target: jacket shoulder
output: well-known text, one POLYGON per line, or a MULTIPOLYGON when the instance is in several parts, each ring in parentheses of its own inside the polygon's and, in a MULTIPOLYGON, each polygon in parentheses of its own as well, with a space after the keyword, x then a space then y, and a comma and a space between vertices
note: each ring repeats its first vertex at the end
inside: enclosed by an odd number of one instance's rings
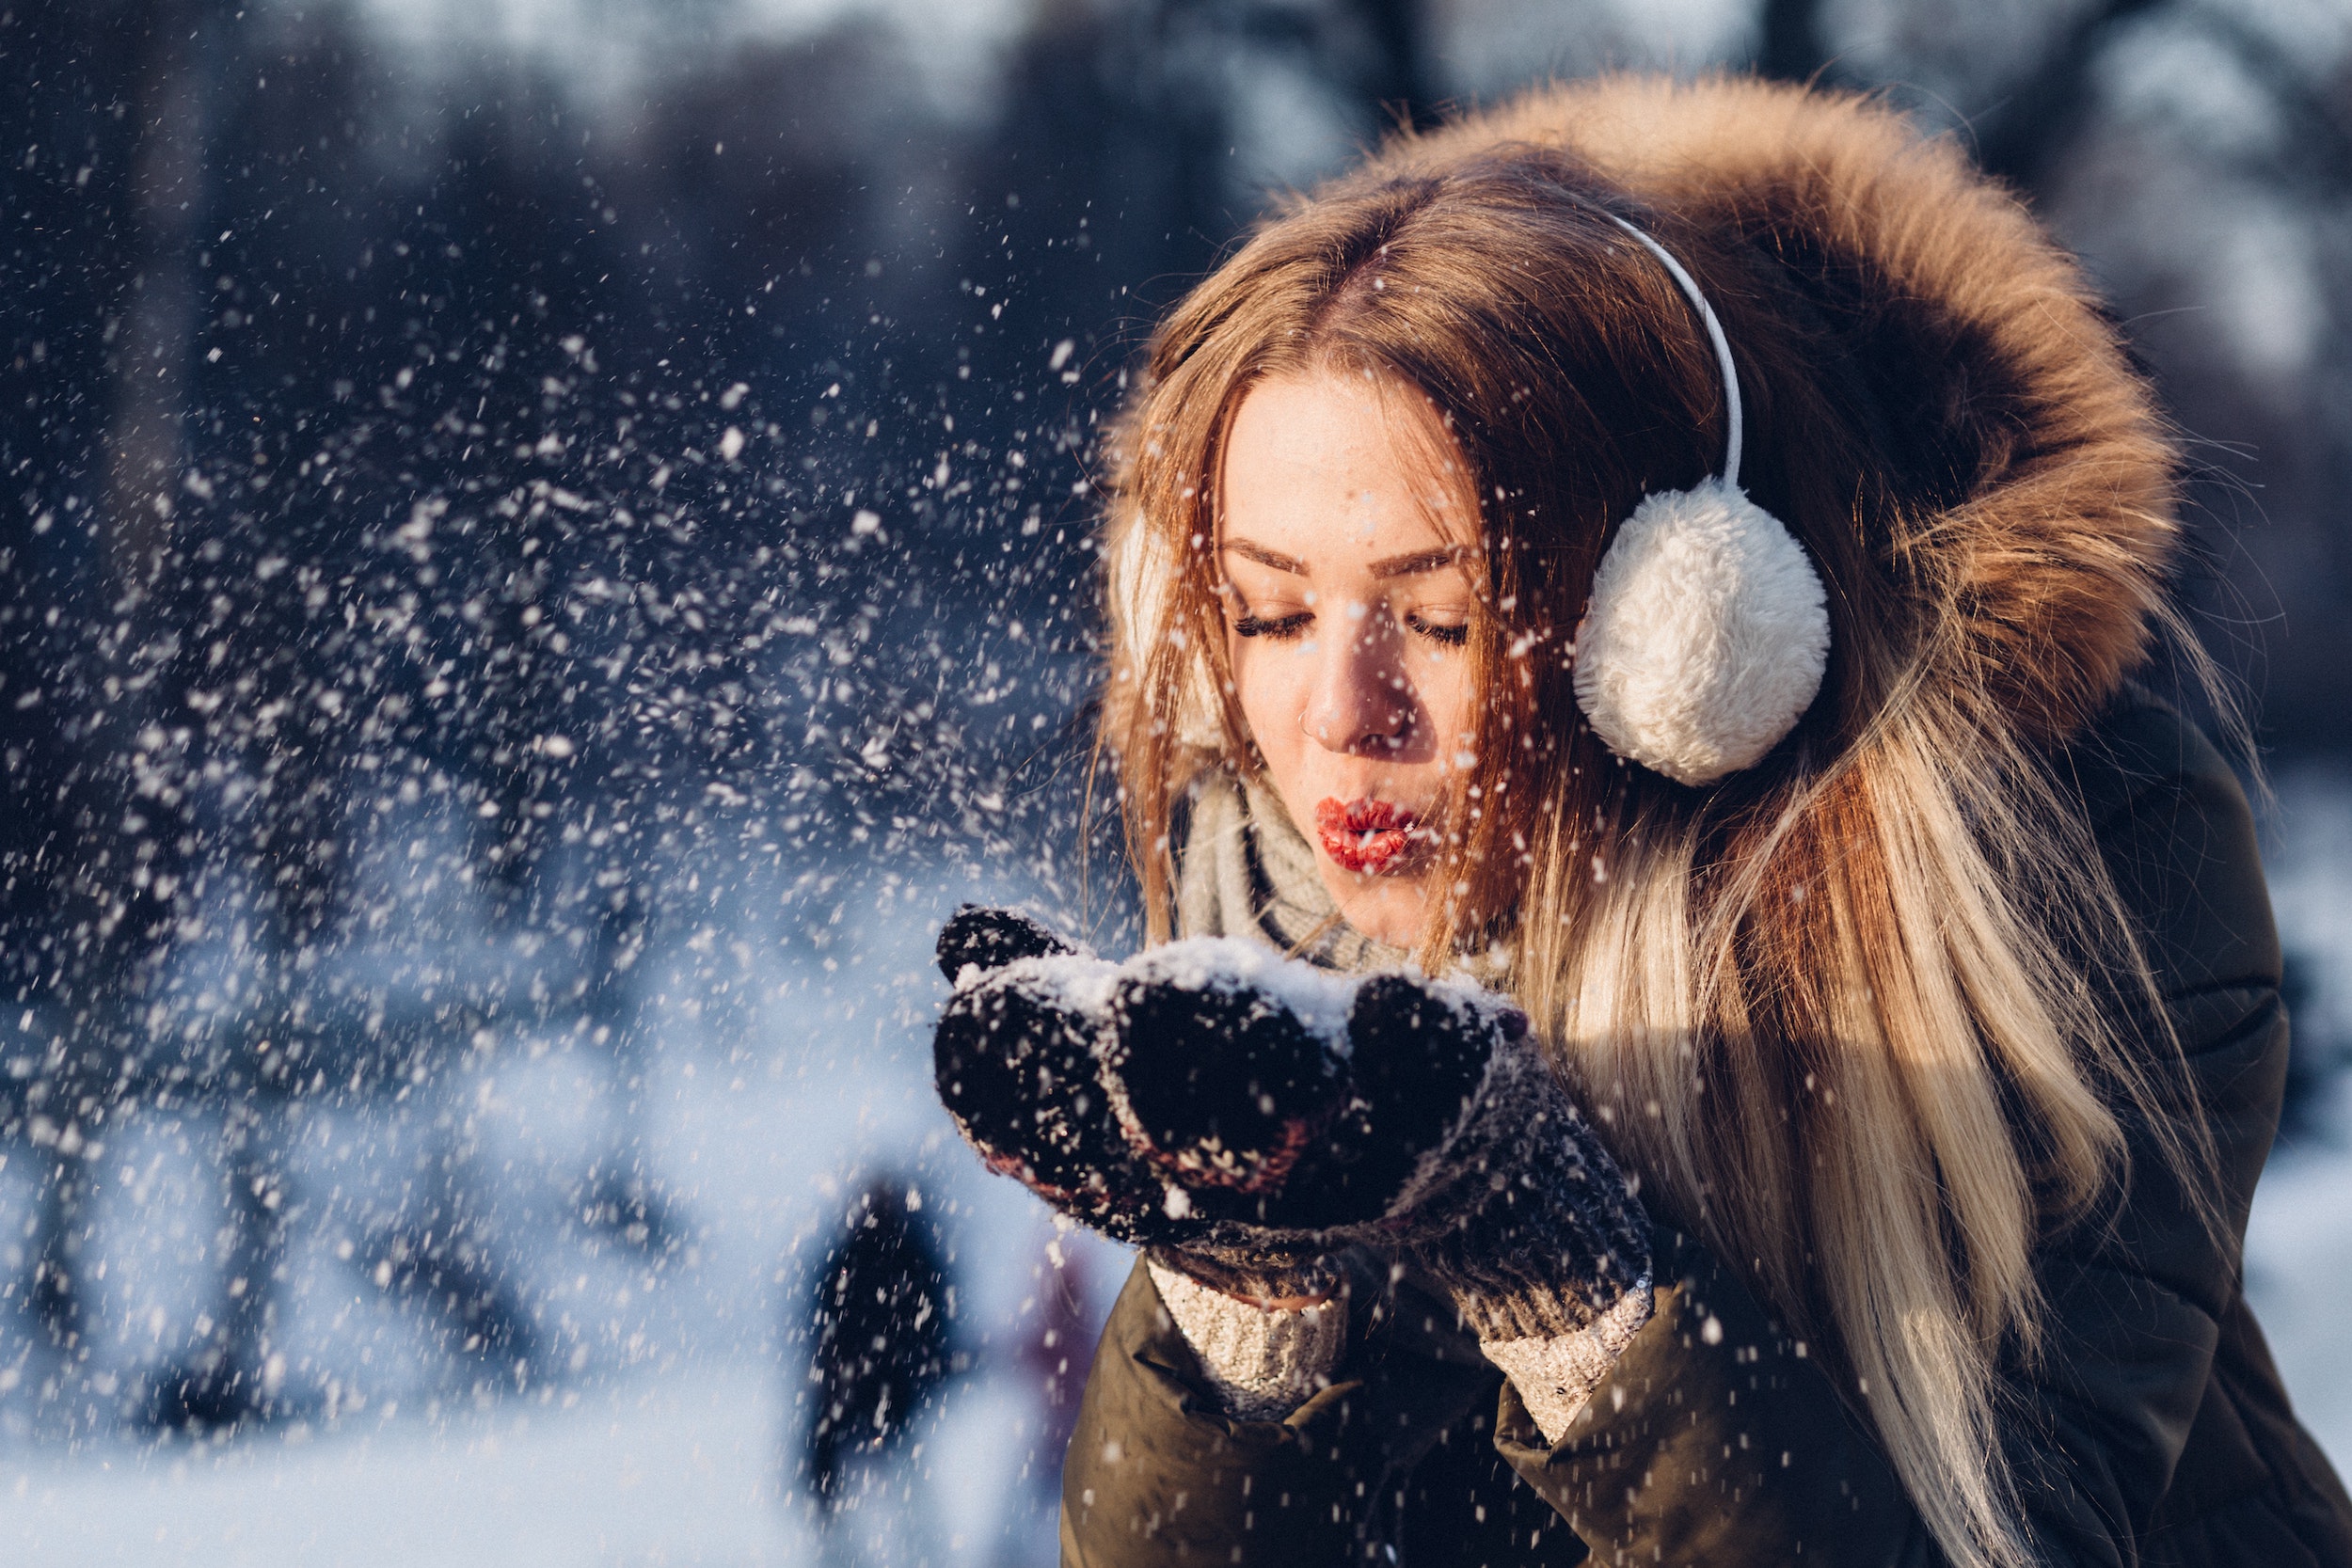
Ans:
POLYGON ((2236 775, 2202 731, 2173 705, 2134 684, 2128 685, 2056 759, 2061 784, 2078 792, 2085 821, 2139 934, 2161 989, 2174 999, 2225 988, 2276 989, 2280 982, 2282 960, 2264 873, 2252 811, 2236 775))

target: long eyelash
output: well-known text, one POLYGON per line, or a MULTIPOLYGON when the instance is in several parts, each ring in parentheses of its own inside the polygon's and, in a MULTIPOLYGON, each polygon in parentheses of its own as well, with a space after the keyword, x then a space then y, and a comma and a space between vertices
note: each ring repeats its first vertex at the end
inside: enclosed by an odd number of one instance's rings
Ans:
POLYGON ((1237 617, 1232 624, 1234 632, 1241 637, 1256 637, 1264 636, 1281 640, 1295 636, 1313 619, 1311 612, 1299 612, 1291 615, 1270 620, 1248 614, 1237 617))
POLYGON ((1441 643, 1453 646, 1466 645, 1469 628, 1467 624, 1459 626, 1442 626, 1424 622, 1416 617, 1407 617, 1408 625, 1417 632, 1441 643))

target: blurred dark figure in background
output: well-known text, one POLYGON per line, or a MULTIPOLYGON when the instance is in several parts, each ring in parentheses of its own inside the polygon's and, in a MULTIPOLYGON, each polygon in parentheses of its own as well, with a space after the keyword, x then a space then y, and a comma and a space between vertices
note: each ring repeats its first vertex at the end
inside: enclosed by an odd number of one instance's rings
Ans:
POLYGON ((1040 1272, 1037 1315, 1019 1356, 1036 1381, 1042 1423, 1030 1462, 1031 1475, 1057 1492, 1060 1463, 1074 1426, 1079 1398, 1090 1365, 1100 1320, 1091 1307, 1092 1280, 1083 1253, 1064 1253, 1057 1243, 1040 1272))
MULTIPOLYGON (((1061 1472, 1107 1302, 1095 1299, 1096 1276, 1084 1251, 1066 1249, 1062 1239, 1055 1240, 1035 1266, 1036 1296, 1024 1308, 1024 1328, 1015 1354, 1035 1402, 1020 1432, 1029 1444, 1018 1473, 1041 1515, 1051 1519, 1059 1504, 1061 1472)), ((1005 1568, 1025 1567, 1033 1559, 1022 1555, 1035 1544, 1009 1532, 997 1545, 993 1561, 1005 1568)))
POLYGON ((2337 1081, 2352 1054, 2322 1004, 2314 975, 2314 958, 2306 952, 2290 950, 2286 955, 2280 993, 2293 1028, 2280 1132, 2282 1142, 2324 1141, 2338 1124, 2333 1115, 2337 1081))
POLYGON ((950 1372, 948 1284, 935 1236, 910 1217, 898 1182, 883 1178, 873 1180, 849 1209, 844 1232, 823 1260, 809 1305, 814 1334, 809 1380, 815 1393, 801 1450, 802 1474, 828 1521, 846 1496, 843 1471, 852 1453, 881 1451, 906 1431, 914 1411, 950 1372))

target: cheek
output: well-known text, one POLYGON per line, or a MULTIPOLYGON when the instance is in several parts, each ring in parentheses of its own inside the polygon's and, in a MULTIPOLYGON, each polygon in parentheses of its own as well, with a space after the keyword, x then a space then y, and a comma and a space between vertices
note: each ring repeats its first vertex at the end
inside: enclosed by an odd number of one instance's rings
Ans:
POLYGON ((1310 692, 1309 665, 1306 659, 1280 657, 1285 649, 1269 649, 1256 640, 1234 638, 1229 641, 1229 668, 1232 671, 1237 700, 1257 748, 1279 780, 1295 763, 1306 741, 1301 722, 1310 692))
POLYGON ((1430 658, 1414 675, 1417 691, 1438 738, 1449 752, 1476 738, 1477 712, 1470 658, 1463 653, 1430 658))

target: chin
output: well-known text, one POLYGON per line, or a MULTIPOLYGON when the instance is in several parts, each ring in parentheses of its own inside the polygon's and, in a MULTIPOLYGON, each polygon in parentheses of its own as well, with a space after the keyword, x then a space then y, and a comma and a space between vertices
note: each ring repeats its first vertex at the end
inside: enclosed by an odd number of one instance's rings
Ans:
POLYGON ((1425 908, 1423 879, 1417 868, 1397 868, 1377 872, 1348 869, 1318 855, 1318 866, 1327 889, 1350 927, 1366 937, 1393 946, 1411 947, 1418 942, 1425 908))

